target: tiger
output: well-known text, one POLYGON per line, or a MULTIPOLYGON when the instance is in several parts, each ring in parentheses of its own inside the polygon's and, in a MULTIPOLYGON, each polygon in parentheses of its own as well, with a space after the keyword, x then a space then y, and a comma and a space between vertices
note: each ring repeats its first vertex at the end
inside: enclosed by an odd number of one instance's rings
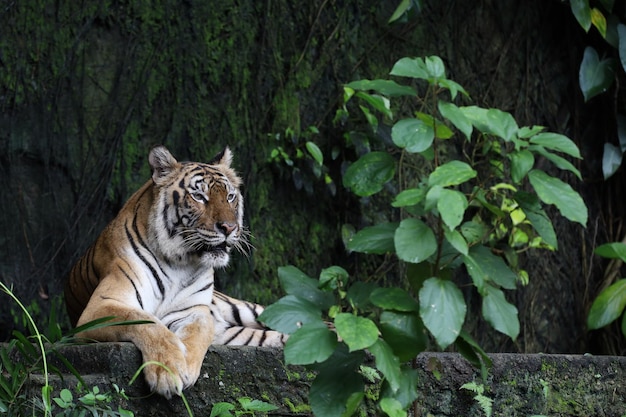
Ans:
POLYGON ((207 163, 177 161, 165 146, 157 146, 150 151, 148 158, 152 173, 151 178, 129 198, 117 215, 105 228, 94 243, 71 269, 64 290, 67 312, 73 326, 81 326, 97 319, 113 317, 111 326, 88 326, 77 334, 78 338, 100 341, 130 341, 140 349, 145 366, 143 372, 149 388, 169 399, 197 381, 206 352, 211 344, 283 347, 288 336, 267 328, 257 320, 264 308, 260 305, 233 298, 214 290, 214 270, 228 265, 232 249, 246 252, 249 233, 243 224, 244 203, 240 188, 242 181, 232 167, 232 151, 227 147, 207 163), (142 324, 119 323, 138 320, 142 324))

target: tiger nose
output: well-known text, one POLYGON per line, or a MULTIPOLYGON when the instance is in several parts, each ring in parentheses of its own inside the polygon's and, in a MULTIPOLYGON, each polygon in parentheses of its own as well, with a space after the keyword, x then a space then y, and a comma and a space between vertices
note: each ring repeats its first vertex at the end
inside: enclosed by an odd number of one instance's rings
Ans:
POLYGON ((215 224, 215 228, 219 231, 223 233, 227 236, 231 234, 233 231, 237 229, 237 225, 234 223, 223 222, 219 222, 215 224))

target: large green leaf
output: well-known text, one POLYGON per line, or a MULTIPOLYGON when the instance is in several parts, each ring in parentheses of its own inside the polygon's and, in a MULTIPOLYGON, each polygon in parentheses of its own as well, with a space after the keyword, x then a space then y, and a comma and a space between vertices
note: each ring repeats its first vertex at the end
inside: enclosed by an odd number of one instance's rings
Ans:
POLYGON ((528 220, 543 240, 549 245, 558 250, 558 243, 555 231, 551 221, 545 212, 542 208, 538 198, 534 195, 526 192, 518 191, 513 197, 525 214, 528 220))
POLYGON ((548 151, 542 146, 536 145, 532 145, 528 149, 539 154, 549 160, 557 167, 562 170, 566 170, 574 173, 582 181, 582 177, 580 171, 570 162, 566 159, 560 156, 555 154, 548 151))
POLYGON ((607 258, 616 259, 620 259, 624 262, 626 262, 626 244, 619 242, 614 242, 610 243, 607 243, 597 247, 595 250, 595 254, 607 258))
POLYGON ((383 185, 393 178, 395 171, 396 163, 393 157, 389 154, 385 152, 371 152, 364 155, 358 160, 348 167, 343 178, 343 183, 345 187, 350 188, 353 192, 359 196, 369 196, 378 192, 382 189, 383 185))
POLYGON ((381 399, 379 404, 382 411, 389 417, 406 417, 407 413, 402 406, 401 402, 393 398, 385 397, 381 399))
POLYGON ((392 393, 389 384, 383 384, 380 396, 383 398, 392 398, 400 402, 403 409, 407 409, 417 399, 418 395, 417 389, 419 385, 419 377, 418 370, 404 366, 401 368, 402 376, 402 381, 399 390, 392 393))
POLYGON ((623 312, 626 305, 626 279, 621 279, 616 282, 601 292, 592 304, 587 321, 588 329, 597 329, 603 327, 617 319, 623 312))
POLYGON ((570 0, 570 4, 571 10, 581 27, 587 32, 588 32, 591 26, 591 9, 589 5, 589 0, 570 0))
POLYGON ((429 176, 428 182, 431 187, 438 185, 444 187, 461 184, 477 176, 477 172, 471 168, 471 166, 464 162, 456 160, 453 160, 437 167, 429 176))
POLYGON ((435 132, 432 126, 419 119, 413 118, 408 119, 403 119, 394 124, 392 128, 391 135, 393 141, 398 147, 406 149, 406 151, 413 153, 418 153, 427 150, 433 143, 435 136, 435 132))
POLYGON ((471 121, 472 125, 481 132, 499 137, 507 141, 514 140, 519 129, 517 123, 511 114, 497 109, 486 109, 476 106, 467 106, 459 108, 466 118, 471 121))
POLYGON ((296 267, 291 266, 283 266, 278 268, 278 276, 282 286, 286 293, 311 302, 313 304, 322 310, 329 308, 335 302, 332 293, 318 289, 319 281, 309 277, 303 272, 296 267))
POLYGON ((449 244, 456 250, 463 255, 467 255, 469 250, 467 242, 463 236, 459 231, 455 230, 448 230, 444 230, 444 235, 449 244))
POLYGON ((293 295, 286 295, 276 302, 266 307, 262 314, 259 316, 259 320, 269 327, 283 333, 290 334, 295 332, 301 325, 312 322, 321 321, 321 310, 309 301, 297 297, 293 295))
POLYGON ((597 53, 593 47, 589 46, 585 49, 579 72, 579 82, 585 101, 589 100, 593 97, 607 90, 614 80, 615 74, 614 68, 615 66, 615 60, 608 58, 600 60, 597 53))
POLYGON ((482 310, 483 317, 498 331, 509 336, 514 341, 519 334, 520 327, 517 308, 506 300, 503 291, 488 285, 486 287, 486 293, 483 297, 482 310))
POLYGON ((576 158, 581 159, 580 151, 574 142, 566 136, 560 134, 549 132, 542 132, 530 138, 530 143, 543 146, 545 148, 564 153, 576 158))
POLYGON ((383 95, 391 97, 396 96, 416 96, 417 94, 416 90, 412 87, 401 85, 392 80, 384 80, 380 79, 374 80, 369 80, 365 79, 352 82, 346 85, 348 87, 357 90, 367 91, 370 90, 376 91, 383 95))
POLYGON ((301 365, 305 365, 324 361, 330 357, 336 348, 337 342, 337 336, 330 330, 326 324, 321 321, 316 321, 305 324, 291 335, 286 344, 284 350, 285 364, 301 365))
POLYGON ((315 365, 314 368, 318 373, 315 379, 312 383, 309 393, 309 399, 313 413, 317 416, 334 417, 341 417, 345 410, 348 400, 356 393, 363 393, 364 387, 363 378, 357 371, 364 358, 364 354, 362 351, 349 353, 344 345, 340 344, 331 357, 326 361, 320 364, 315 365))
POLYGON ((427 80, 429 76, 427 68, 423 58, 412 58, 404 57, 397 61, 394 65, 390 73, 390 75, 400 76, 421 79, 427 80))
POLYGON ((323 165, 323 154, 321 150, 318 145, 311 141, 307 141, 305 145, 307 150, 309 153, 317 163, 319 165, 323 165))
POLYGON ((380 223, 373 226, 366 227, 359 231, 350 238, 347 245, 347 249, 352 251, 370 254, 383 254, 390 253, 395 251, 394 238, 396 230, 398 227, 399 223, 393 222, 391 223, 380 223))
POLYGON ((470 140, 473 129, 471 122, 455 104, 439 101, 438 106, 439 111, 443 117, 447 118, 457 129, 463 133, 468 140, 470 140))
POLYGON ((396 231, 394 237, 395 249, 398 257, 406 262, 417 263, 422 262, 435 253, 437 249, 437 242, 434 234, 431 228, 422 221, 414 218, 409 218, 402 221, 396 231))
POLYGON ((378 329, 373 321, 367 318, 358 316, 350 313, 339 313, 335 318, 334 323, 338 334, 348 346, 351 352, 352 351, 368 348, 378 340, 378 329))
POLYGON ((519 151, 513 152, 509 154, 509 158, 511 161, 511 177, 514 183, 519 184, 530 170, 533 166, 535 161, 534 156, 529 150, 524 149, 519 151))
POLYGON ((413 358, 426 348, 427 340, 423 330, 423 324, 417 313, 411 312, 383 311, 380 316, 380 330, 385 341, 390 345, 394 352, 399 358, 401 362, 405 362, 413 358))
POLYGON ((373 291, 370 296, 371 302, 378 307, 388 310, 392 310, 406 312, 415 311, 419 311, 419 305, 415 299, 406 291, 400 288, 393 287, 391 288, 379 288, 373 291))
POLYGON ((573 190, 571 186, 557 178, 550 176, 543 171, 539 170, 531 170, 528 175, 530 182, 540 199, 547 204, 554 204, 564 217, 572 221, 577 222, 586 227, 588 215, 587 207, 579 194, 573 190))
POLYGON ((484 289, 484 283, 492 282, 506 289, 516 289, 517 276, 508 266, 501 257, 496 255, 488 248, 482 245, 476 245, 470 249, 469 254, 463 258, 465 264, 469 273, 478 289, 482 293, 484 289))
POLYGON ((454 342, 460 332, 464 321, 467 308, 461 292, 453 282, 436 278, 428 278, 424 283, 419 293, 420 307, 420 315, 424 324, 434 337, 440 348, 444 349, 454 342))
POLYGON ((373 109, 377 110, 383 114, 388 118, 394 118, 390 108, 390 100, 386 97, 376 94, 371 94, 363 92, 359 92, 354 95, 363 100, 369 104, 373 109))
POLYGON ((442 189, 437 202, 437 208, 443 222, 447 225, 450 230, 454 230, 462 222, 465 211, 468 205, 467 199, 464 194, 456 190, 442 189))
POLYGON ((395 392, 400 388, 401 374, 400 362, 397 356, 395 356, 389 345, 382 339, 378 339, 374 344, 369 347, 369 350, 375 358, 376 367, 384 376, 390 385, 393 392, 395 392))

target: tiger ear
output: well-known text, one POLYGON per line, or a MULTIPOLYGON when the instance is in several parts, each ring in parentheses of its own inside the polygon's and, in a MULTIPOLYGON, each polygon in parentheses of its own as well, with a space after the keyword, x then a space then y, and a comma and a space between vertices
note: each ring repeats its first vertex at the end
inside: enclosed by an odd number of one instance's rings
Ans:
POLYGON ((229 167, 230 167, 232 160, 232 154, 231 150, 227 147, 225 147, 222 151, 213 157, 209 163, 211 165, 223 165, 229 167))
POLYGON ((164 146, 157 146, 150 151, 149 158, 149 163, 152 169, 152 179, 157 184, 162 184, 167 176, 179 166, 178 162, 164 146))

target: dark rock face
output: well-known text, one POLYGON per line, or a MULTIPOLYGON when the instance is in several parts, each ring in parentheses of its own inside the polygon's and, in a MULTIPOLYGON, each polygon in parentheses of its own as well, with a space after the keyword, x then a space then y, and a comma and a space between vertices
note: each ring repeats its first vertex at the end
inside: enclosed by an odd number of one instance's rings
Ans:
MULTIPOLYGON (((485 416, 472 391, 460 388, 464 384, 473 381, 484 387, 483 395, 493 399, 493 416, 534 415, 565 416, 621 416, 625 413, 626 383, 626 358, 609 356, 492 354, 493 365, 486 381, 481 381, 479 372, 458 355, 450 353, 423 353, 417 359, 415 365, 419 372, 420 397, 410 412, 416 416, 485 416)), ((303 368, 284 365, 282 351, 261 348, 212 346, 207 353, 201 375, 195 386, 183 391, 194 416, 209 416, 215 403, 224 402, 235 404, 243 397, 265 401, 279 407, 272 415, 311 415, 310 409, 307 404, 308 389, 314 375, 303 368)), ((134 412, 136 416, 187 416, 182 398, 169 399, 150 394, 141 374, 133 383, 128 385, 142 362, 140 353, 131 343, 99 343, 65 348, 59 352, 79 371, 87 387, 99 386, 101 391, 107 391, 115 384, 124 389, 130 400, 120 399, 119 405, 134 412)), ((63 381, 51 382, 55 388, 76 386, 76 377, 64 375, 63 381)), ((377 415, 371 408, 367 414, 377 415)), ((36 395, 39 391, 36 387, 32 392, 36 395)))

